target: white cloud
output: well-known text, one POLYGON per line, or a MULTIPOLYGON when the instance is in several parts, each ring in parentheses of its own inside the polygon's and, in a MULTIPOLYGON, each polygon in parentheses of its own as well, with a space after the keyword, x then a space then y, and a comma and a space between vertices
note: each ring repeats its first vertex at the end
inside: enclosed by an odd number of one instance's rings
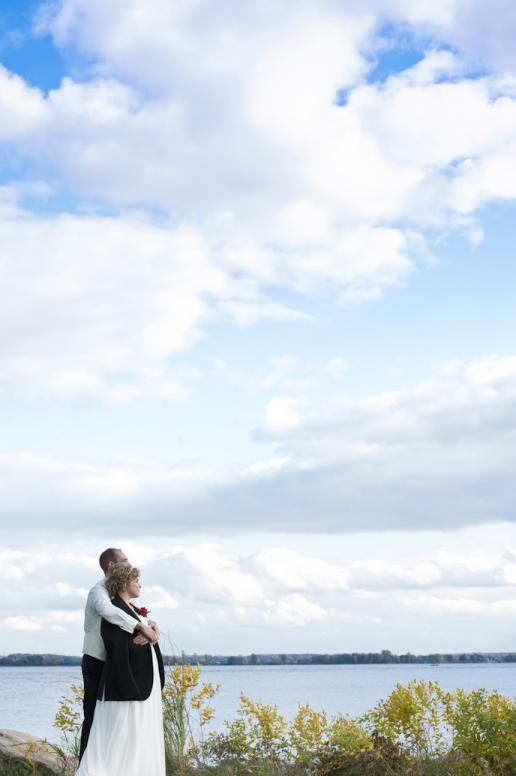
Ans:
POLYGON ((441 597, 426 595, 420 595, 416 597, 408 597, 403 599, 403 603, 410 608, 415 608, 422 612, 435 613, 441 613, 453 615, 485 615, 497 617, 511 615, 516 612, 516 599, 506 599, 491 601, 487 601, 473 598, 457 597, 441 597))
MULTIPOLYGON (((486 201, 516 197, 512 174, 516 145, 515 79, 497 73, 469 79, 467 61, 436 44, 418 64, 379 83, 364 83, 380 43, 374 31, 386 15, 454 37, 460 32, 465 6, 457 0, 434 9, 372 2, 362 7, 336 8, 333 3, 309 4, 271 14, 256 4, 218 7, 216 18, 207 3, 185 3, 174 10, 160 0, 151 0, 142 16, 136 4, 66 0, 42 13, 40 24, 51 31, 59 45, 79 47, 94 64, 76 80, 68 76, 46 96, 3 68, 0 72, 0 114, 8 115, 0 135, 18 155, 18 164, 37 168, 46 190, 69 191, 89 201, 90 214, 37 217, 15 203, 31 191, 17 183, 1 198, 0 259, 4 278, 0 325, 10 335, 0 340, 3 392, 31 399, 46 398, 122 404, 137 400, 170 401, 186 399, 200 374, 175 372, 169 358, 193 347, 221 315, 242 326, 265 319, 309 321, 310 315, 280 297, 292 289, 303 294, 331 294, 343 302, 373 299, 408 278, 418 260, 429 253, 422 233, 434 228, 460 227, 474 241, 482 234, 473 212, 486 201), (97 202, 142 209, 103 217, 90 213, 97 202), (346 105, 336 105, 335 95, 347 88, 346 105), (144 212, 158 208, 163 215, 159 222, 144 212)), ((485 13, 475 4, 477 19, 485 13)))
POLYGON ((350 360, 341 356, 336 356, 326 361, 317 360, 311 361, 301 359, 288 354, 273 358, 267 367, 239 372, 226 363, 220 364, 217 359, 214 365, 216 371, 223 374, 240 390, 247 394, 259 392, 272 392, 286 394, 275 398, 295 401, 294 397, 288 395, 293 394, 300 397, 306 397, 311 390, 318 386, 323 387, 329 378, 336 381, 342 379, 351 368, 350 360))
POLYGON ((296 427, 300 421, 300 416, 295 408, 299 405, 299 400, 293 397, 284 396, 271 399, 266 408, 265 428, 271 433, 282 433, 296 427))
POLYGON ((498 358, 494 355, 489 357, 476 359, 469 363, 466 369, 467 376, 473 383, 481 385, 487 385, 494 382, 497 391, 503 390, 504 381, 508 390, 511 390, 511 384, 516 373, 516 357, 512 356, 498 358))
POLYGON ((252 556, 250 563, 251 567, 258 576, 267 579, 280 589, 285 590, 308 591, 322 593, 334 592, 340 590, 346 590, 348 586, 348 573, 344 567, 335 566, 319 558, 309 557, 289 549, 273 548, 265 547, 252 556))
POLYGON ((261 581, 241 567, 237 559, 225 556, 216 545, 206 545, 192 547, 178 548, 170 553, 164 553, 159 561, 153 564, 154 575, 158 573, 157 569, 161 569, 166 578, 172 580, 189 599, 196 598, 205 601, 228 603, 237 606, 259 603, 263 597, 261 581))
POLYGON ((439 3, 433 4, 431 9, 426 3, 407 3, 408 15, 417 22, 421 14, 423 21, 431 22, 436 31, 460 49, 463 54, 472 65, 487 67, 502 73, 513 72, 516 65, 516 60, 511 44, 516 28, 516 16, 513 4, 504 0, 496 0, 488 5, 478 0, 443 0, 439 3))
POLYGON ((32 88, 20 77, 8 71, 4 66, 0 64, 0 141, 10 141, 23 142, 25 135, 33 133, 37 128, 42 129, 45 120, 46 110, 44 100, 40 91, 36 88, 32 88))
MULTIPOLYGON (((144 593, 157 608, 174 609, 188 602, 212 602, 234 605, 253 604, 260 606, 264 599, 297 593, 322 599, 368 591, 375 594, 383 590, 388 594, 391 590, 468 588, 489 591, 497 587, 509 591, 515 581, 507 576, 507 553, 425 554, 420 547, 420 559, 408 558, 399 548, 394 558, 391 551, 383 560, 365 558, 349 561, 345 556, 337 563, 283 546, 264 546, 249 553, 242 549, 237 553, 229 551, 225 546, 196 543, 187 546, 171 544, 166 548, 158 549, 140 544, 138 550, 125 540, 121 544, 141 570, 144 593)), ((70 552, 67 557, 50 549, 44 554, 28 549, 3 551, 17 556, 19 567, 25 570, 23 577, 13 577, 4 583, 9 590, 4 610, 19 604, 10 598, 18 586, 27 604, 38 587, 46 597, 42 599, 50 609, 55 596, 85 598, 88 589, 101 575, 96 559, 92 557, 89 569, 80 565, 80 555, 70 552)), ((76 614, 63 614, 62 619, 74 620, 76 614)))
POLYGON ((516 382, 512 358, 497 359, 493 357, 463 365, 456 377, 433 379, 410 389, 354 399, 342 395, 323 411, 304 413, 291 428, 273 431, 266 414, 263 431, 276 440, 279 452, 289 457, 291 465, 274 483, 274 494, 282 493, 277 502, 277 512, 287 510, 292 519, 300 517, 299 505, 308 499, 306 509, 335 530, 345 530, 352 526, 389 527, 407 525, 442 527, 470 521, 514 518, 512 463, 516 444, 511 421, 516 382), (296 510, 287 501, 287 493, 296 492, 296 510))
POLYGON ((272 624, 278 624, 299 627, 304 626, 311 622, 321 620, 327 617, 329 613, 322 607, 312 602, 308 601, 305 597, 298 593, 294 593, 289 595, 280 597, 277 601, 266 603, 265 621, 272 624))
MULTIPOLYGON (((175 400, 185 398, 201 373, 195 369, 170 369, 168 358, 191 347, 202 335, 211 315, 212 299, 224 305, 226 299, 238 300, 239 285, 228 273, 212 264, 210 249, 200 230, 194 227, 169 228, 138 216, 111 217, 66 215, 44 219, 20 211, 0 222, 0 264, 3 276, 0 349, 2 364, 0 391, 24 397, 126 403, 136 399, 175 400)), ((252 289, 246 284, 241 301, 227 301, 227 312, 241 318, 300 316, 279 305, 259 304, 252 299, 252 289)))
POLYGON ((85 597, 88 593, 87 588, 75 587, 67 582, 60 581, 56 583, 56 591, 58 596, 61 597, 73 596, 74 597, 85 597))
POLYGON ((503 568, 503 576, 507 584, 516 585, 516 563, 507 563, 503 568))
MULTIPOLYGON (((247 243, 262 235, 256 258, 265 254, 271 238, 296 251, 288 263, 289 271, 298 273, 297 255, 310 264, 310 252, 336 251, 339 263, 354 262, 346 253, 346 234, 362 221, 364 229, 376 220, 410 218, 421 224, 473 209, 480 201, 471 191, 480 184, 464 180, 464 166, 458 165, 456 175, 450 165, 469 160, 476 166, 487 165, 483 197, 515 196, 495 170, 496 160, 511 152, 515 134, 513 85, 498 78, 467 79, 468 63, 446 50, 430 50, 422 61, 383 84, 363 85, 364 76, 371 63, 366 56, 379 47, 373 31, 388 11, 403 24, 408 14, 412 24, 432 22, 453 37, 455 16, 462 18, 461 3, 451 4, 447 13, 415 12, 402 3, 397 8, 374 2, 359 9, 336 9, 331 3, 303 6, 271 17, 253 4, 237 9, 221 6, 215 20, 206 4, 184 4, 179 13, 154 0, 142 20, 130 3, 107 10, 99 2, 68 1, 49 25, 60 45, 78 44, 99 61, 95 72, 108 76, 85 84, 67 81, 48 98, 60 140, 60 156, 54 160, 79 188, 120 201, 152 201, 167 206, 192 207, 212 214, 223 206, 247 243), (73 154, 67 155, 68 114, 73 116, 79 104, 81 113, 80 142, 73 142, 73 154), (350 90, 346 107, 333 104, 338 89, 350 90), (243 167, 247 173, 243 187, 234 172, 243 167), (129 158, 141 160, 137 170, 125 162, 129 158), (198 123, 198 105, 203 103, 203 124, 198 123), (203 139, 192 149, 192 132, 203 139), (202 181, 202 190, 192 189, 193 180, 202 181), (113 143, 113 133, 123 142, 113 143), (468 195, 474 204, 464 205, 468 195)), ((388 256, 380 289, 403 276, 407 270, 399 255, 394 266, 388 256)), ((389 233, 377 230, 382 252, 391 251, 389 233)), ((365 273, 371 273, 370 258, 365 257, 365 273)))
MULTIPOLYGON (((343 626, 351 650, 357 634, 365 629, 375 649, 389 644, 395 632, 403 632, 398 649, 405 650, 418 641, 420 651, 447 648, 445 644, 456 643, 450 635, 430 648, 428 626, 448 628, 451 616, 460 617, 461 627, 470 627, 472 639, 478 631, 478 617, 488 616, 494 632, 505 632, 508 618, 515 612, 514 580, 505 578, 511 549, 455 553, 429 552, 419 545, 416 556, 401 543, 390 543, 381 560, 368 556, 368 545, 362 544, 362 556, 350 560, 347 541, 341 541, 341 560, 331 562, 315 552, 295 550, 283 544, 250 548, 244 540, 237 551, 224 544, 168 544, 162 539, 153 545, 119 542, 141 569, 143 586, 140 601, 151 609, 151 615, 160 624, 166 649, 180 649, 190 638, 193 648, 210 650, 213 637, 224 642, 223 653, 242 651, 246 633, 252 635, 247 650, 262 650, 267 643, 269 651, 300 651, 299 642, 287 647, 290 629, 305 629, 311 647, 320 651, 342 650, 343 626), (409 635, 420 628, 422 642, 409 635), (321 627, 320 639, 313 627, 319 623, 321 627), (332 638, 331 648, 325 639, 332 638)), ((78 654, 82 636, 82 610, 87 590, 100 577, 92 556, 89 570, 82 563, 87 556, 84 547, 60 554, 49 545, 46 551, 4 549, 5 553, 17 552, 19 565, 27 571, 22 579, 4 579, 0 623, 4 651, 13 651, 12 644, 23 644, 26 651, 35 651, 23 634, 38 633, 39 644, 52 644, 55 651, 78 654), (65 597, 56 592, 67 588, 65 597)), ((461 546, 461 535, 452 537, 455 549, 461 546)))
POLYGON ((350 586, 354 588, 377 589, 393 588, 413 587, 434 585, 440 583, 442 572, 435 563, 426 562, 404 565, 375 560, 356 564, 352 567, 349 582, 350 586))
MULTIPOLYGON (((168 591, 160 585, 147 585, 145 589, 145 593, 152 602, 153 607, 161 609, 176 609, 179 605, 178 600, 168 591)), ((153 611, 149 609, 151 617, 151 619, 154 615, 153 611)))
POLYGON ((23 578, 25 572, 20 563, 20 562, 23 557, 23 552, 19 550, 0 549, 0 578, 7 580, 11 579, 15 580, 19 580, 23 578))
POLYGON ((70 624, 76 625, 83 622, 83 610, 71 611, 66 612, 57 610, 55 611, 49 611, 42 614, 26 616, 24 615, 11 615, 0 620, 0 629, 16 631, 41 631, 46 627, 53 629, 63 630, 63 625, 70 624))
POLYGON ((269 302, 265 303, 253 302, 235 302, 229 301, 221 304, 220 309, 224 312, 228 312, 237 325, 243 326, 253 324, 264 318, 268 319, 285 320, 310 320, 311 316, 302 311, 294 309, 282 304, 269 302))
POLYGON ((325 364, 323 368, 326 373, 334 377, 339 378, 351 368, 351 364, 349 359, 337 356, 331 359, 325 364))
POLYGON ((16 615, 14 616, 7 617, 2 621, 0 623, 0 627, 10 630, 33 631, 42 630, 43 627, 41 622, 34 618, 27 617, 22 615, 16 615))
POLYGON ((207 469, 166 465, 155 459, 65 460, 52 456, 16 453, 0 455, 0 472, 4 481, 3 506, 12 518, 9 534, 14 535, 19 527, 41 530, 42 520, 52 514, 51 529, 58 532, 70 514, 74 514, 74 530, 79 536, 87 529, 105 533, 104 515, 109 512, 114 525, 124 525, 131 536, 144 513, 151 535, 199 532, 251 532, 258 524, 265 530, 297 532, 308 531, 351 532, 396 529, 439 529, 514 519, 514 489, 513 462, 516 456, 516 443, 512 409, 516 392, 516 373, 510 371, 511 358, 501 364, 494 358, 462 364, 455 375, 438 375, 421 384, 388 393, 354 398, 338 394, 318 412, 305 408, 296 397, 279 396, 268 402, 258 440, 276 448, 269 457, 259 457, 255 464, 207 469))
MULTIPOLYGON (((313 292, 323 290, 348 301, 374 298, 407 278, 418 256, 417 237, 406 227, 459 226, 470 236, 482 233, 467 215, 485 200, 516 196, 505 169, 511 169, 516 141, 515 85, 497 76, 466 78, 468 64, 446 50, 430 50, 421 62, 381 84, 364 84, 364 76, 379 45, 374 30, 388 12, 401 21, 435 25, 453 34, 455 16, 462 18, 462 3, 451 3, 444 13, 373 2, 361 8, 338 9, 331 3, 302 6, 273 14, 252 3, 236 9, 222 4, 215 17, 206 3, 185 3, 177 10, 158 0, 148 3, 143 17, 133 3, 112 4, 66 0, 46 22, 59 45, 81 47, 96 63, 80 82, 67 78, 46 97, 4 72, 6 106, 24 117, 17 149, 80 194, 112 203, 165 208, 176 222, 196 222, 195 245, 182 247, 190 259, 191 250, 203 253, 203 273, 239 272, 256 282, 313 292), (335 94, 347 87, 347 105, 335 105, 335 94)), ((246 301, 227 293, 218 302, 241 324, 264 317, 289 318, 304 315, 281 301, 252 297, 246 301)), ((206 310, 202 299, 187 297, 186 310, 176 312, 184 347, 194 341, 206 310)), ((149 347, 171 352, 170 334, 162 331, 171 314, 163 309, 149 347)), ((128 246, 107 241, 105 252, 124 251, 128 246)), ((163 243, 177 239, 160 232, 163 243)), ((98 391, 98 385, 85 386, 86 393, 98 391)), ((105 229, 97 237, 104 245, 105 229)))

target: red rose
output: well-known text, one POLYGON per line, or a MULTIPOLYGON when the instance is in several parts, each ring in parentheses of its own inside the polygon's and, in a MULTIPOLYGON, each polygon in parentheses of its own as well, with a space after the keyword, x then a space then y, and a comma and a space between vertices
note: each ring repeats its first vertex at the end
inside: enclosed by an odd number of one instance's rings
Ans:
POLYGON ((142 616, 147 617, 149 610, 145 607, 140 607, 140 612, 142 616))

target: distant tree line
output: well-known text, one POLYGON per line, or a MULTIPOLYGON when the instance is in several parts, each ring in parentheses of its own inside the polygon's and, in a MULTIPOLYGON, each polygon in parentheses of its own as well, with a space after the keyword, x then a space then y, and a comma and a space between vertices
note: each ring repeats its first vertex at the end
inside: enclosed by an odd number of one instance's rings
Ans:
MULTIPOLYGON (((410 652, 398 655, 393 653, 389 650, 383 650, 379 652, 360 653, 312 654, 289 654, 267 655, 252 654, 248 656, 228 656, 225 662, 229 665, 349 665, 387 664, 439 664, 448 663, 457 664, 503 662, 516 662, 516 653, 433 653, 417 655, 410 652)), ((216 657, 216 661, 222 660, 220 657, 216 657)))
MULTIPOLYGON (((250 666, 265 665, 359 665, 382 664, 442 664, 501 663, 516 663, 516 653, 433 653, 416 655, 409 652, 397 655, 388 650, 377 652, 361 653, 357 652, 332 654, 294 653, 236 655, 185 654, 165 656, 164 661, 169 664, 180 663, 191 663, 205 665, 229 666, 246 665, 250 666)), ((14 653, 0 658, 0 666, 63 666, 80 665, 82 657, 47 654, 14 653)))
POLYGON ((66 656, 54 654, 43 654, 15 653, 0 658, 0 666, 65 666, 80 665, 82 658, 75 656, 66 656))

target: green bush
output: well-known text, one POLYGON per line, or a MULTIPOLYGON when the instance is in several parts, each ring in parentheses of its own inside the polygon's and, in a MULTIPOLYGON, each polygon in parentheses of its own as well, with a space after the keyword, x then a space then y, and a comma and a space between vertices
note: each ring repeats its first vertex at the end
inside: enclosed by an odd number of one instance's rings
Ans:
POLYGON ((372 733, 383 737, 399 747, 426 773, 449 774, 453 776, 516 776, 516 701, 495 691, 491 692, 484 689, 467 691, 459 689, 447 693, 435 682, 414 681, 404 686, 398 683, 390 695, 362 718, 364 723, 372 733))
POLYGON ((467 691, 459 689, 444 695, 445 715, 446 721, 452 731, 451 751, 458 757, 457 772, 466 776, 484 776, 484 774, 501 774, 511 776, 516 773, 516 701, 496 692, 489 692, 484 689, 467 691))

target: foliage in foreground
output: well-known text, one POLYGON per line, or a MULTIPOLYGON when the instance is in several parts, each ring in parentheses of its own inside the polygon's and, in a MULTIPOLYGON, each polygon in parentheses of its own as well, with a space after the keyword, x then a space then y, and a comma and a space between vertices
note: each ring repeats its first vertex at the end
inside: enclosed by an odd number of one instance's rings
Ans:
MULTIPOLYGON (((484 689, 444 691, 437 682, 413 681, 405 685, 397 684, 389 696, 360 718, 332 717, 307 705, 300 705, 294 718, 287 721, 276 705, 253 701, 242 693, 236 719, 224 722, 224 733, 206 732, 215 712, 210 703, 220 687, 201 682, 201 666, 179 665, 170 666, 163 697, 167 773, 198 774, 209 776, 516 776, 516 700, 484 689)), ((61 750, 68 766, 76 758, 81 718, 77 712, 81 688, 73 687, 71 696, 62 699, 55 722, 63 735, 61 750)))
POLYGON ((2 760, 0 763, 0 776, 30 776, 34 773, 34 769, 28 761, 24 760, 2 760))

